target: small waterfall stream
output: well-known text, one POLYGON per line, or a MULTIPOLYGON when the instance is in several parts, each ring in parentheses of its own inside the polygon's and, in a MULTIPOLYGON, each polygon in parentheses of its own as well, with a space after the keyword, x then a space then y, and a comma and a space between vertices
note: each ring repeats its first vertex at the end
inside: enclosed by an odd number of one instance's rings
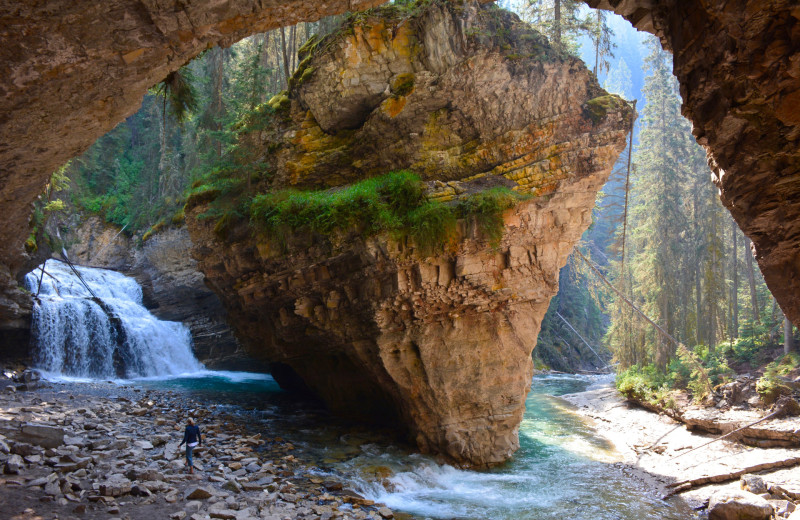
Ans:
MULTIPOLYGON (((192 353, 190 332, 182 323, 157 320, 142 304, 142 289, 135 280, 117 272, 98 268, 76 267, 94 296, 87 289, 66 263, 50 260, 46 264, 39 295, 35 300, 33 316, 32 337, 35 344, 34 363, 42 370, 55 374, 86 378, 133 378, 167 376, 204 370, 192 353)), ((38 268, 25 276, 26 287, 33 294, 37 293, 42 270, 38 268)))

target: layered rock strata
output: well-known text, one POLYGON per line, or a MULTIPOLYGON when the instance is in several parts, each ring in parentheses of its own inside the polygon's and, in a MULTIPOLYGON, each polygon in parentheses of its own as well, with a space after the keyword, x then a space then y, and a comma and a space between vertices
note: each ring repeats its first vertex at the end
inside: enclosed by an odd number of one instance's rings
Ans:
POLYGON ((438 453, 458 463, 484 467, 505 461, 518 446, 518 431, 532 374, 531 352, 551 297, 557 292, 559 269, 590 220, 595 197, 623 146, 633 112, 625 103, 601 90, 591 73, 578 60, 555 53, 538 34, 527 29, 516 16, 498 9, 433 2, 421 12, 387 8, 364 14, 336 34, 304 48, 306 56, 287 96, 274 100, 273 126, 248 136, 265 165, 273 165, 270 189, 292 186, 337 186, 400 168, 411 168, 428 182, 430 197, 446 202, 490 186, 505 186, 533 196, 504 214, 505 229, 500 244, 492 247, 471 222, 461 221, 454 250, 426 256, 412 241, 384 234, 365 238, 352 229, 324 236, 301 232, 289 237, 285 250, 254 233, 246 221, 226 227, 224 240, 213 220, 201 218, 208 208, 204 203, 187 205, 187 220, 201 270, 227 307, 233 325, 248 352, 273 364, 273 373, 283 385, 309 389, 336 411, 397 422, 423 451, 438 453))
POLYGON ((684 2, 676 0, 586 0, 593 7, 614 10, 632 22, 637 28, 657 35, 674 56, 674 72, 680 82, 684 115, 693 122, 693 134, 708 152, 713 181, 719 189, 721 199, 745 234, 753 241, 753 251, 769 288, 786 314, 796 325, 800 325, 800 171, 800 6, 793 0, 684 2))
POLYGON ((214 293, 205 286, 203 274, 198 270, 196 261, 190 256, 191 243, 186 228, 170 228, 155 234, 137 248, 128 237, 115 227, 104 223, 97 217, 88 217, 78 226, 68 239, 72 244, 68 251, 71 260, 80 265, 113 269, 134 277, 142 287, 144 304, 158 319, 182 322, 191 330, 194 355, 209 368, 235 370, 263 368, 245 355, 226 321, 227 314, 221 302, 214 293))

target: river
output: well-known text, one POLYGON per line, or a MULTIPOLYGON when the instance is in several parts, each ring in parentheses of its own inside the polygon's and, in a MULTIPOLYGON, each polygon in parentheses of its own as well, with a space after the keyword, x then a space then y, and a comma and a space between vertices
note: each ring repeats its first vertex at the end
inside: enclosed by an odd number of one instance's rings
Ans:
POLYGON ((232 416, 266 438, 281 438, 294 444, 293 454, 321 478, 339 480, 365 497, 420 518, 472 520, 619 519, 686 519, 695 515, 679 498, 666 503, 620 461, 618 454, 557 396, 611 382, 606 378, 559 375, 535 375, 526 404, 526 412, 519 431, 520 448, 508 463, 488 471, 461 470, 420 454, 402 442, 400 432, 351 424, 327 414, 323 408, 282 391, 269 374, 206 371, 192 356, 189 332, 182 324, 157 320, 141 304, 141 290, 134 281, 118 273, 87 268, 72 269, 59 261, 47 264, 47 276, 34 272, 26 278, 28 289, 39 294, 34 311, 34 337, 39 344, 35 358, 48 378, 76 383, 98 380, 114 380, 116 385, 176 392, 232 416))

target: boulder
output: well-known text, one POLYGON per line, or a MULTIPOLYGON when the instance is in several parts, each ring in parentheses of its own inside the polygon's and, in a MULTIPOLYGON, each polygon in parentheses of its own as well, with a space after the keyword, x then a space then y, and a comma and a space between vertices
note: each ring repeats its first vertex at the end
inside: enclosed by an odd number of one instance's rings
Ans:
POLYGON ((121 474, 113 474, 98 485, 98 490, 102 496, 115 497, 130 493, 132 486, 131 481, 121 474))
POLYGON ((758 475, 746 474, 741 477, 740 484, 742 489, 757 495, 760 495, 767 492, 768 490, 767 486, 763 479, 758 475))
POLYGON ((214 496, 214 492, 207 488, 198 486, 190 489, 186 494, 185 497, 186 500, 199 500, 208 499, 214 496))
POLYGON ((7 460, 4 466, 4 473, 9 474, 19 474, 22 469, 26 467, 25 463, 21 456, 16 454, 12 454, 7 460))
POLYGON ((22 426, 20 439, 35 445, 41 446, 47 448, 55 448, 64 444, 65 431, 61 428, 44 425, 28 423, 22 426))
POLYGON ((761 497, 752 493, 746 491, 730 490, 721 490, 714 493, 710 499, 708 509, 708 516, 709 520, 769 520, 774 512, 773 507, 768 501, 761 497))

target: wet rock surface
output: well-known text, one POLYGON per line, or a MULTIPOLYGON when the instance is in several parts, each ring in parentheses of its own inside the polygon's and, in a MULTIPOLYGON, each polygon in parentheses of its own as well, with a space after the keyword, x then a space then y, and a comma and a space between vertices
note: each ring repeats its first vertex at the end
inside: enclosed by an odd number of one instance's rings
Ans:
MULTIPOLYGON (((294 446, 286 439, 264 437, 247 429, 241 418, 230 414, 231 410, 167 391, 144 390, 110 384, 64 385, 46 383, 38 391, 0 392, 0 500, 5 518, 127 518, 134 520, 158 518, 191 519, 260 519, 281 520, 289 518, 361 520, 411 517, 366 500, 346 488, 346 483, 323 481, 315 467, 293 456, 294 446), (194 450, 195 467, 192 475, 186 472, 183 450, 178 445, 182 437, 184 418, 194 416, 203 433, 203 445, 194 450), (49 448, 15 439, 31 425, 63 433, 63 444, 49 448)), ((9 381, 0 381, 6 388, 9 381)))
POLYGON ((200 268, 225 304, 232 323, 249 354, 273 363, 273 375, 283 386, 308 389, 340 413, 397 423, 423 451, 441 454, 457 464, 485 466, 504 462, 518 446, 518 429, 532 375, 531 353, 547 306, 558 288, 558 273, 579 236, 588 227, 595 196, 623 147, 632 111, 618 98, 605 94, 579 60, 559 55, 514 15, 499 10, 434 2, 404 21, 389 9, 367 16, 318 44, 296 75, 278 124, 249 136, 272 154, 268 163, 278 165, 270 187, 338 185, 408 167, 428 181, 430 198, 448 203, 460 194, 496 186, 512 187, 533 197, 505 213, 503 238, 494 246, 468 222, 460 222, 456 247, 428 256, 411 242, 383 235, 365 239, 352 229, 328 236, 294 233, 285 252, 259 237, 243 221, 220 238, 212 220, 198 218, 206 206, 187 204, 187 220, 200 268))

